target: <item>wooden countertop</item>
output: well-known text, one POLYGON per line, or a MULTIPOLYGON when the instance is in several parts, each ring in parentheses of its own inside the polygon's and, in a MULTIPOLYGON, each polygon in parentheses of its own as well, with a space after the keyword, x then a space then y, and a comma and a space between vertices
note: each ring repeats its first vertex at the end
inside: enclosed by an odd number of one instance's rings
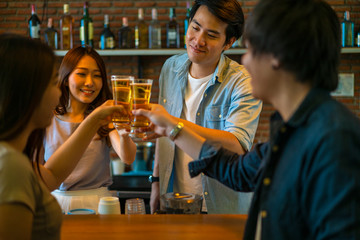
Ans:
POLYGON ((171 240, 175 239, 190 240, 194 239, 199 240, 204 239, 209 240, 214 239, 242 239, 244 231, 247 215, 208 215, 204 214, 194 215, 184 215, 160 214, 158 215, 64 215, 61 236, 61 240, 86 240, 98 239, 105 240, 122 239, 129 240, 142 239, 171 240))

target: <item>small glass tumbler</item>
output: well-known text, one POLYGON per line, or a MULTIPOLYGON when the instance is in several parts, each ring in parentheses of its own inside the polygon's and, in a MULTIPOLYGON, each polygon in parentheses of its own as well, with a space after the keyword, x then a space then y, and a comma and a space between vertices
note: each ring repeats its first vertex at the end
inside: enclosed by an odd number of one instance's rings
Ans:
POLYGON ((125 214, 146 214, 145 205, 144 200, 140 198, 136 198, 132 199, 127 199, 125 205, 125 214))

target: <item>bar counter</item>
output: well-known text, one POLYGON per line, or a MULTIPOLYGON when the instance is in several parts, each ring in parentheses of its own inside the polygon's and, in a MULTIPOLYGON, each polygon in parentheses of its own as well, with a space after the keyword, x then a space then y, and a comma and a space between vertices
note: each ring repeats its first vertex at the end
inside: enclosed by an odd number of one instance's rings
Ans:
POLYGON ((61 236, 61 240, 91 240, 99 239, 103 240, 124 239, 128 240, 149 239, 163 240, 176 239, 188 240, 197 239, 195 240, 204 239, 208 240, 215 239, 242 239, 247 218, 247 215, 208 215, 204 214, 194 215, 176 215, 168 214, 150 215, 64 215, 61 236))

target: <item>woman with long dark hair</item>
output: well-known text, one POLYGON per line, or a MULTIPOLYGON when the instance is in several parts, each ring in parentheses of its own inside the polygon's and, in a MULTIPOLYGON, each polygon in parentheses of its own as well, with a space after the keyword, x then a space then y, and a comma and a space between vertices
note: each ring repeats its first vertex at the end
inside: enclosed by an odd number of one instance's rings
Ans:
POLYGON ((56 200, 50 193, 64 180, 77 164, 77 160, 91 140, 99 128, 111 122, 111 114, 115 111, 122 111, 121 107, 116 106, 110 101, 100 106, 87 117, 68 141, 56 152, 45 166, 39 164, 37 156, 41 147, 41 130, 50 125, 53 115, 53 111, 58 103, 61 93, 58 87, 58 73, 55 67, 56 59, 52 50, 46 44, 16 35, 10 34, 1 34, 0 39, 0 181, 0 239, 60 239, 60 230, 62 218, 62 212, 56 200), (33 163, 32 159, 36 159, 33 163))
MULTIPOLYGON (((112 98, 107 79, 105 65, 102 58, 93 48, 85 46, 79 46, 70 50, 65 56, 61 64, 59 71, 60 78, 59 85, 62 93, 60 101, 55 110, 55 116, 49 128, 47 129, 44 144, 45 153, 44 158, 46 162, 62 144, 69 138, 84 119, 95 109, 107 100, 112 98)), ((97 211, 99 197, 111 195, 107 188, 112 182, 110 174, 110 147, 112 147, 123 162, 130 164, 135 160, 136 146, 124 129, 118 132, 112 126, 103 126, 98 130, 96 135, 84 153, 80 158, 79 162, 75 169, 53 194, 57 199, 65 212, 75 208, 88 208, 97 211)))

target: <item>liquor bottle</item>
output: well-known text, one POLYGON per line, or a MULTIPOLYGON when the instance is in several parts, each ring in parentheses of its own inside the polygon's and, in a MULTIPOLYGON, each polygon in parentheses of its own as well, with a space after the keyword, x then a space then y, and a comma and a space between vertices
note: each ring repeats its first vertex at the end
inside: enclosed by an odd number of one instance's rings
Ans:
POLYGON ((73 48, 73 38, 74 40, 73 32, 74 18, 70 15, 69 10, 69 4, 64 4, 63 9, 64 9, 64 13, 61 18, 60 21, 60 48, 68 50, 73 48))
POLYGON ((100 42, 100 49, 114 49, 115 47, 115 37, 113 33, 111 31, 109 25, 109 17, 106 13, 106 15, 104 15, 104 28, 102 32, 101 31, 100 42))
POLYGON ((176 21, 175 9, 174 8, 170 8, 170 20, 167 24, 166 26, 167 34, 167 48, 180 48, 180 40, 179 29, 179 25, 176 21))
POLYGON ((33 3, 31 6, 31 10, 32 14, 28 22, 29 26, 29 34, 32 39, 39 39, 40 41, 40 25, 41 23, 36 13, 35 5, 33 3))
POLYGON ((344 19, 341 24, 342 34, 342 47, 354 47, 354 21, 353 23, 350 19, 350 15, 349 11, 346 11, 344 15, 344 19))
POLYGON ((357 33, 357 47, 360 47, 360 28, 359 31, 357 33))
POLYGON ((141 7, 138 11, 138 21, 135 27, 135 48, 139 48, 141 49, 148 48, 148 29, 147 25, 144 20, 144 11, 141 7))
POLYGON ((187 1, 186 6, 187 6, 186 17, 184 21, 184 46, 186 49, 186 34, 188 29, 190 18, 190 14, 191 10, 190 3, 191 2, 187 1))
POLYGON ((90 18, 88 10, 88 2, 84 2, 84 11, 82 19, 81 17, 80 28, 80 37, 81 45, 88 45, 92 47, 94 47, 93 42, 93 20, 90 18))
POLYGON ((132 31, 130 27, 128 25, 128 19, 127 17, 123 17, 122 20, 122 27, 119 29, 118 34, 119 48, 132 48, 133 44, 132 31))
POLYGON ((161 26, 158 20, 157 19, 157 11, 154 7, 152 10, 152 20, 149 26, 149 48, 161 48, 161 26))
POLYGON ((48 20, 48 28, 45 30, 44 35, 45 42, 53 49, 58 49, 58 34, 56 30, 54 29, 53 24, 53 20, 54 19, 50 18, 48 20))

